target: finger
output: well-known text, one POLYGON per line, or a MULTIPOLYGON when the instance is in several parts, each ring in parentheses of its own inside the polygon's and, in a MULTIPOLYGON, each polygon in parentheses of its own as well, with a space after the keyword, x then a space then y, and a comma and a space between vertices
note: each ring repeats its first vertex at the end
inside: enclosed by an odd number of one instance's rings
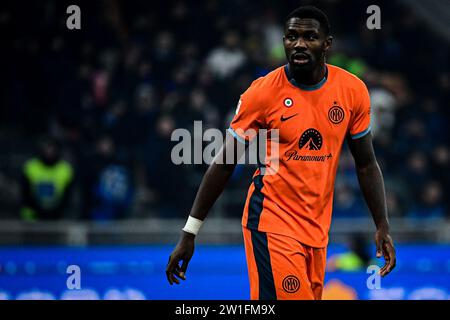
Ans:
POLYGON ((178 259, 175 258, 171 256, 170 255, 168 264, 166 268, 166 275, 169 282, 172 285, 174 281, 173 280, 173 272, 175 268, 177 265, 178 259))
POLYGON ((174 274, 171 274, 171 278, 174 283, 179 284, 180 284, 180 281, 176 278, 174 274))
POLYGON ((173 283, 179 284, 179 280, 176 278, 174 274, 170 273, 168 273, 167 276, 167 278, 170 284, 173 285, 173 283))
POLYGON ((391 259, 391 257, 389 254, 385 254, 385 261, 386 261, 384 266, 383 267, 380 271, 381 276, 384 276, 390 273, 395 265, 395 260, 391 259))
POLYGON ((180 272, 180 276, 183 280, 187 280, 186 279, 185 273, 186 273, 189 262, 186 258, 184 261, 183 259, 183 262, 181 266, 180 272))
POLYGON ((383 275, 387 272, 386 271, 390 262, 390 258, 388 254, 384 251, 383 250, 383 255, 385 262, 383 266, 380 270, 380 275, 384 276, 383 275))
POLYGON ((181 284, 177 277, 181 278, 181 279, 185 280, 185 278, 184 274, 180 274, 181 270, 178 264, 179 258, 170 257, 169 260, 166 270, 166 275, 168 280, 171 285, 173 285, 173 283, 177 284, 181 284))
POLYGON ((173 262, 174 258, 173 260, 171 255, 169 258, 169 260, 166 266, 166 272, 171 270, 173 267, 173 262))
POLYGON ((183 280, 186 280, 184 273, 182 272, 179 266, 177 266, 173 273, 174 275, 183 280))
POLYGON ((376 256, 377 258, 381 258, 382 256, 382 250, 380 241, 377 238, 376 240, 376 256))
POLYGON ((376 234, 375 238, 376 250, 376 257, 379 258, 382 256, 382 249, 381 242, 378 236, 376 234))
POLYGON ((386 274, 386 270, 388 265, 386 264, 380 269, 379 273, 382 277, 386 274))
POLYGON ((383 271, 383 276, 388 274, 395 268, 396 262, 395 250, 388 242, 385 246, 384 252, 386 261, 386 264, 383 271))
POLYGON ((166 276, 168 281, 170 285, 173 285, 173 282, 171 278, 171 273, 167 271, 166 272, 166 276))
POLYGON ((173 285, 174 280, 173 279, 173 274, 171 272, 167 272, 166 270, 166 276, 168 281, 170 285, 173 285))
POLYGON ((173 283, 171 276, 171 272, 167 267, 166 272, 166 277, 170 285, 174 284, 173 283))
POLYGON ((388 266, 389 262, 388 258, 387 260, 386 258, 385 263, 382 268, 381 268, 379 272, 381 274, 379 275, 384 275, 388 266))
POLYGON ((380 275, 383 277, 389 274, 391 270, 390 271, 389 266, 388 264, 386 265, 381 269, 383 270, 380 270, 380 275))

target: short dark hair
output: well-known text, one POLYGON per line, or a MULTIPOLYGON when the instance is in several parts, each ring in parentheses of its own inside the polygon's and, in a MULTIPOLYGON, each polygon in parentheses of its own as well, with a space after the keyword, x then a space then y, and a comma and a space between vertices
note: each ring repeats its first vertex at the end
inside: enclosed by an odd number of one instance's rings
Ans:
POLYGON ((326 36, 330 35, 331 29, 330 24, 327 15, 323 11, 316 7, 311 5, 306 5, 308 6, 303 6, 299 7, 290 13, 286 18, 285 23, 286 23, 292 18, 304 18, 315 19, 320 23, 320 27, 326 36))

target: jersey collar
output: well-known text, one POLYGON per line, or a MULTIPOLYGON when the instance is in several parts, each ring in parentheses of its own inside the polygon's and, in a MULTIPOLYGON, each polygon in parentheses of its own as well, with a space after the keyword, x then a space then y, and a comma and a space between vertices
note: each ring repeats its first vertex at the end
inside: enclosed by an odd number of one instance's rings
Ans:
POLYGON ((311 91, 319 89, 326 83, 328 76, 328 68, 325 64, 326 68, 326 72, 324 78, 318 83, 314 85, 306 85, 298 83, 293 77, 291 77, 288 65, 287 63, 284 67, 285 73, 288 80, 291 84, 303 90, 307 91, 311 91))

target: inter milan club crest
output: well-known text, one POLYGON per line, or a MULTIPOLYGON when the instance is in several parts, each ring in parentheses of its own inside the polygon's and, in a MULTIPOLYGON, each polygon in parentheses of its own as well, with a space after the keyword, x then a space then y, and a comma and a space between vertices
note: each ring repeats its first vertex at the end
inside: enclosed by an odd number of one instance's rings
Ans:
POLYGON ((285 292, 286 291, 288 293, 294 293, 298 291, 300 287, 300 283, 299 279, 295 276, 293 275, 289 275, 283 279, 282 286, 285 292))
POLYGON ((343 109, 339 106, 338 106, 336 101, 334 101, 334 105, 329 109, 328 116, 329 119, 332 123, 337 124, 341 123, 343 121, 345 114, 343 109))
POLYGON ((284 101, 284 106, 288 108, 292 107, 294 103, 292 99, 290 98, 285 98, 284 101))

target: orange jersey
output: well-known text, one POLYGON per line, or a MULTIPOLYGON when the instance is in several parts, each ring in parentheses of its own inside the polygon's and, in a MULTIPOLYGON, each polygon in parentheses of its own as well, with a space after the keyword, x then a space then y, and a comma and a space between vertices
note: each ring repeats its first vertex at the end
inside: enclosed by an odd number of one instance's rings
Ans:
POLYGON ((241 96, 235 116, 230 125, 229 132, 239 141, 247 143, 253 138, 243 135, 241 131, 265 129, 269 131, 279 129, 279 155, 267 153, 266 170, 270 170, 273 157, 279 157, 278 168, 271 170, 275 174, 263 175, 260 168, 256 170, 245 204, 242 225, 250 229, 289 236, 306 245, 317 248, 327 247, 328 241, 328 234, 331 222, 334 183, 341 149, 345 138, 349 135, 354 139, 360 138, 370 131, 370 101, 368 91, 364 83, 355 76, 340 68, 327 64, 327 76, 315 86, 296 85, 295 80, 289 80, 287 66, 278 68, 267 75, 256 80, 250 86, 241 96))

